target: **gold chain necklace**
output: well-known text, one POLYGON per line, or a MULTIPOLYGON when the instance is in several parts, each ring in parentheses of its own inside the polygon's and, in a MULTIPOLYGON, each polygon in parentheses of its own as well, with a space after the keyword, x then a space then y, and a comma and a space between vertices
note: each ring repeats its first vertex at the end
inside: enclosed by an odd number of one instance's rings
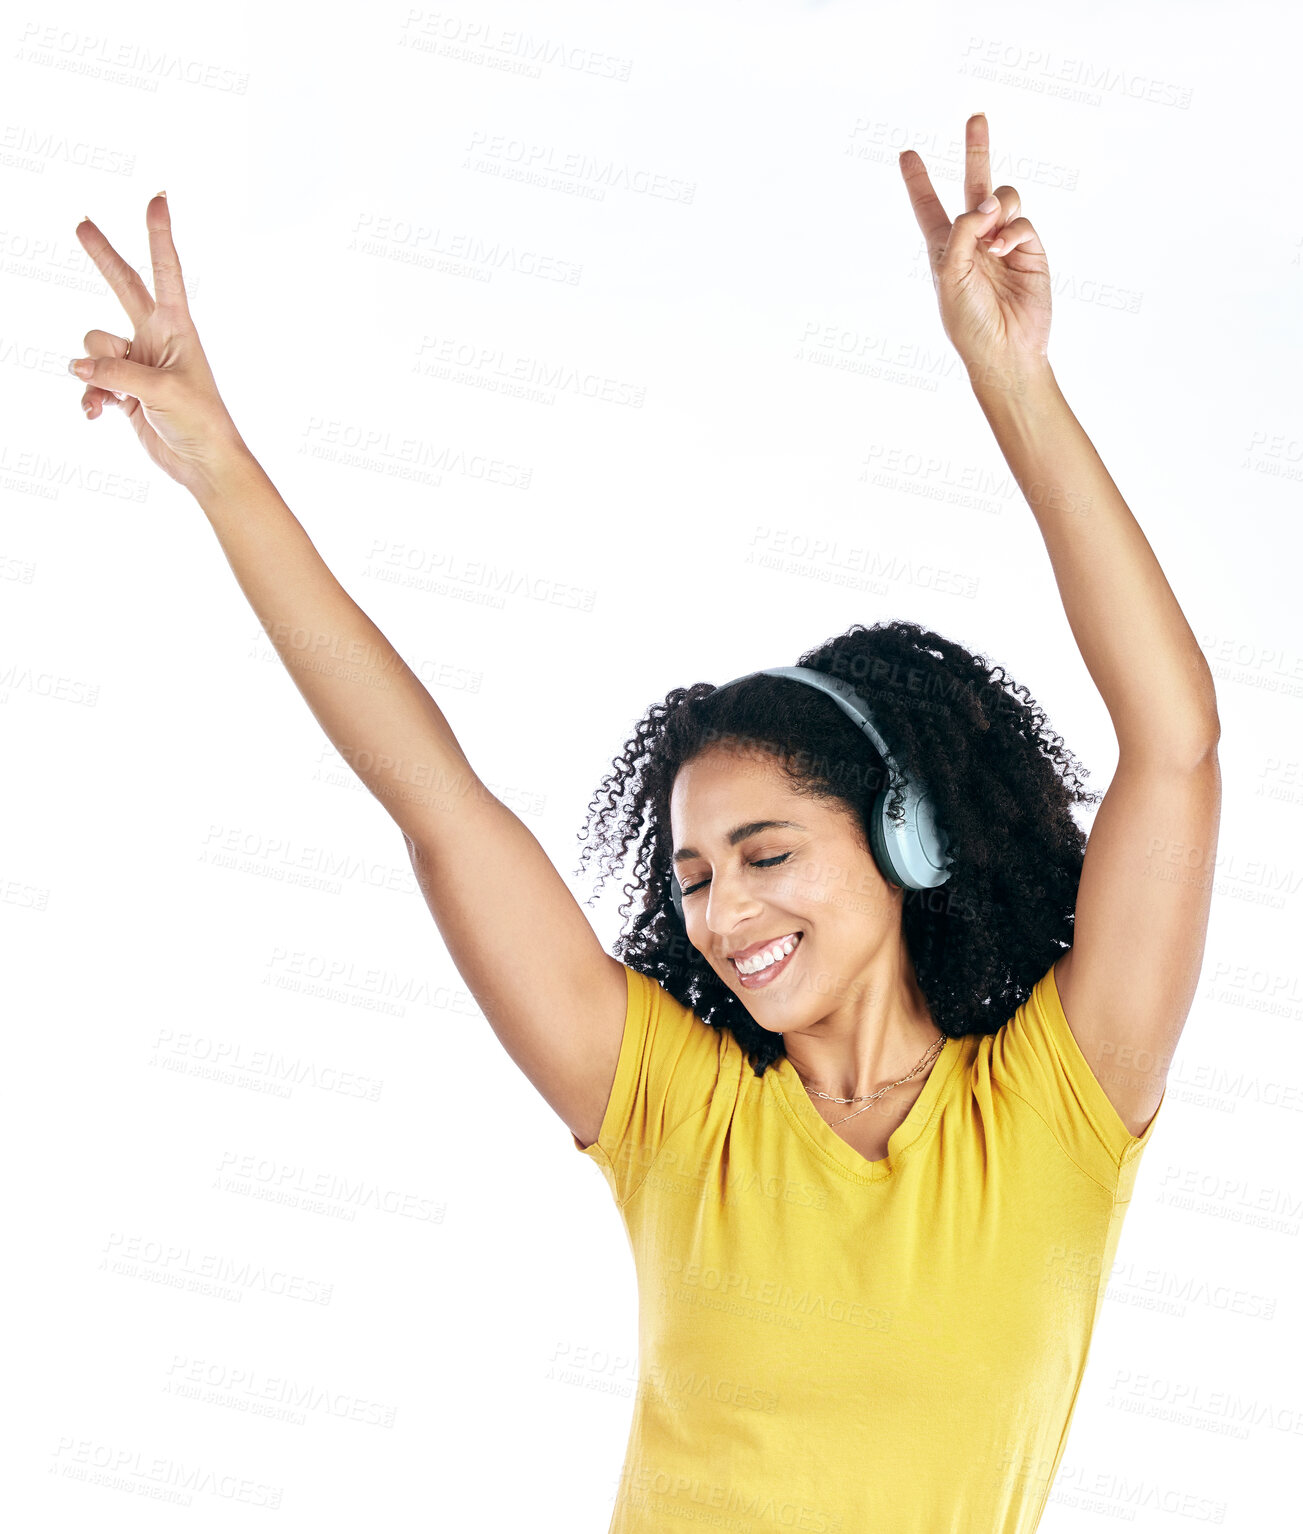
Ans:
POLYGON ((928 1061, 930 1056, 934 1059, 938 1056, 946 1041, 947 1036, 943 1035, 933 1042, 920 1060, 907 1076, 864 1097, 841 1098, 810 1088, 797 1071, 798 1077, 809 1094, 835 1103, 844 1104, 863 1101, 866 1106, 834 1122, 838 1125, 866 1110, 869 1105, 895 1086, 903 1084, 917 1076, 928 1061))

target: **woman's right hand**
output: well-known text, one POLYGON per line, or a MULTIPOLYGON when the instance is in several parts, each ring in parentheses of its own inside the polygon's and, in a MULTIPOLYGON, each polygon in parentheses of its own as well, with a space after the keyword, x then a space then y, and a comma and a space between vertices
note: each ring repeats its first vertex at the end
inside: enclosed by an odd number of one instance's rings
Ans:
POLYGON ((173 479, 194 492, 212 483, 234 454, 249 454, 221 398, 189 312, 179 260, 172 238, 167 198, 160 192, 147 203, 146 216, 154 278, 155 296, 88 217, 76 227, 78 239, 123 305, 134 331, 130 340, 104 330, 89 330, 83 339, 87 357, 70 361, 69 370, 87 383, 81 402, 88 419, 97 419, 106 403, 118 403, 151 459, 173 479))

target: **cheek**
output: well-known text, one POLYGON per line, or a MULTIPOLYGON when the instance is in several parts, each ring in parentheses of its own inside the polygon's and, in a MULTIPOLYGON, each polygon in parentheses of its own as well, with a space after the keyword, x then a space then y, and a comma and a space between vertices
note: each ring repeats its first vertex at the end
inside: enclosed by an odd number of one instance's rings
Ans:
POLYGON ((822 926, 862 928, 866 923, 875 926, 893 918, 899 893, 874 869, 865 872, 858 864, 854 870, 841 870, 825 881, 805 885, 800 894, 802 907, 819 916, 822 926))

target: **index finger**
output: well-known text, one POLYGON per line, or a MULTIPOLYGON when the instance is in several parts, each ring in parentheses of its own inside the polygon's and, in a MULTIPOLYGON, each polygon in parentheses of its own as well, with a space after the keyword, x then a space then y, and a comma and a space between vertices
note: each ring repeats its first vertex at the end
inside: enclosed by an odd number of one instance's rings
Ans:
POLYGON ((122 304, 134 328, 141 328, 155 308, 154 300, 139 275, 114 248, 92 220, 86 217, 76 227, 77 237, 122 304))
POLYGON ((146 217, 153 269, 155 295, 158 305, 188 313, 188 308, 179 258, 172 239, 170 224, 170 212, 165 193, 159 193, 147 204, 146 217))
POLYGON ((928 247, 930 257, 935 260, 946 247, 950 235, 951 223, 935 193, 921 158, 914 150, 907 150, 900 157, 899 164, 908 190, 915 215, 928 247))
POLYGON ((971 115, 966 126, 965 185, 966 211, 973 212, 991 191, 991 179, 989 159, 989 128, 984 112, 971 115))

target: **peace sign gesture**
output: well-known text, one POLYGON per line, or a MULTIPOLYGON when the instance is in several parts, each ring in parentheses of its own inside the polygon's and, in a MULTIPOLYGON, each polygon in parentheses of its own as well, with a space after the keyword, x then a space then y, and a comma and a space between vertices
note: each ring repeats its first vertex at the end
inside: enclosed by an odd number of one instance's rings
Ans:
POLYGON ((991 191, 988 124, 984 113, 971 115, 966 126, 965 212, 950 221, 936 196, 921 158, 913 150, 902 153, 899 163, 928 252, 944 328, 972 377, 1023 376, 1032 368, 1045 364, 1051 313, 1051 289, 1046 255, 1032 224, 1020 215, 1019 193, 1008 184, 991 191))
POLYGON ((154 294, 88 217, 76 227, 78 239, 119 299, 134 330, 130 339, 96 328, 84 336, 85 358, 70 360, 69 370, 88 384, 81 402, 88 419, 97 419, 106 403, 118 403, 149 455, 171 477, 193 491, 210 479, 221 459, 233 449, 247 451, 221 399, 188 309, 179 259, 172 238, 166 195, 159 193, 147 203, 146 216, 154 278, 154 294))

